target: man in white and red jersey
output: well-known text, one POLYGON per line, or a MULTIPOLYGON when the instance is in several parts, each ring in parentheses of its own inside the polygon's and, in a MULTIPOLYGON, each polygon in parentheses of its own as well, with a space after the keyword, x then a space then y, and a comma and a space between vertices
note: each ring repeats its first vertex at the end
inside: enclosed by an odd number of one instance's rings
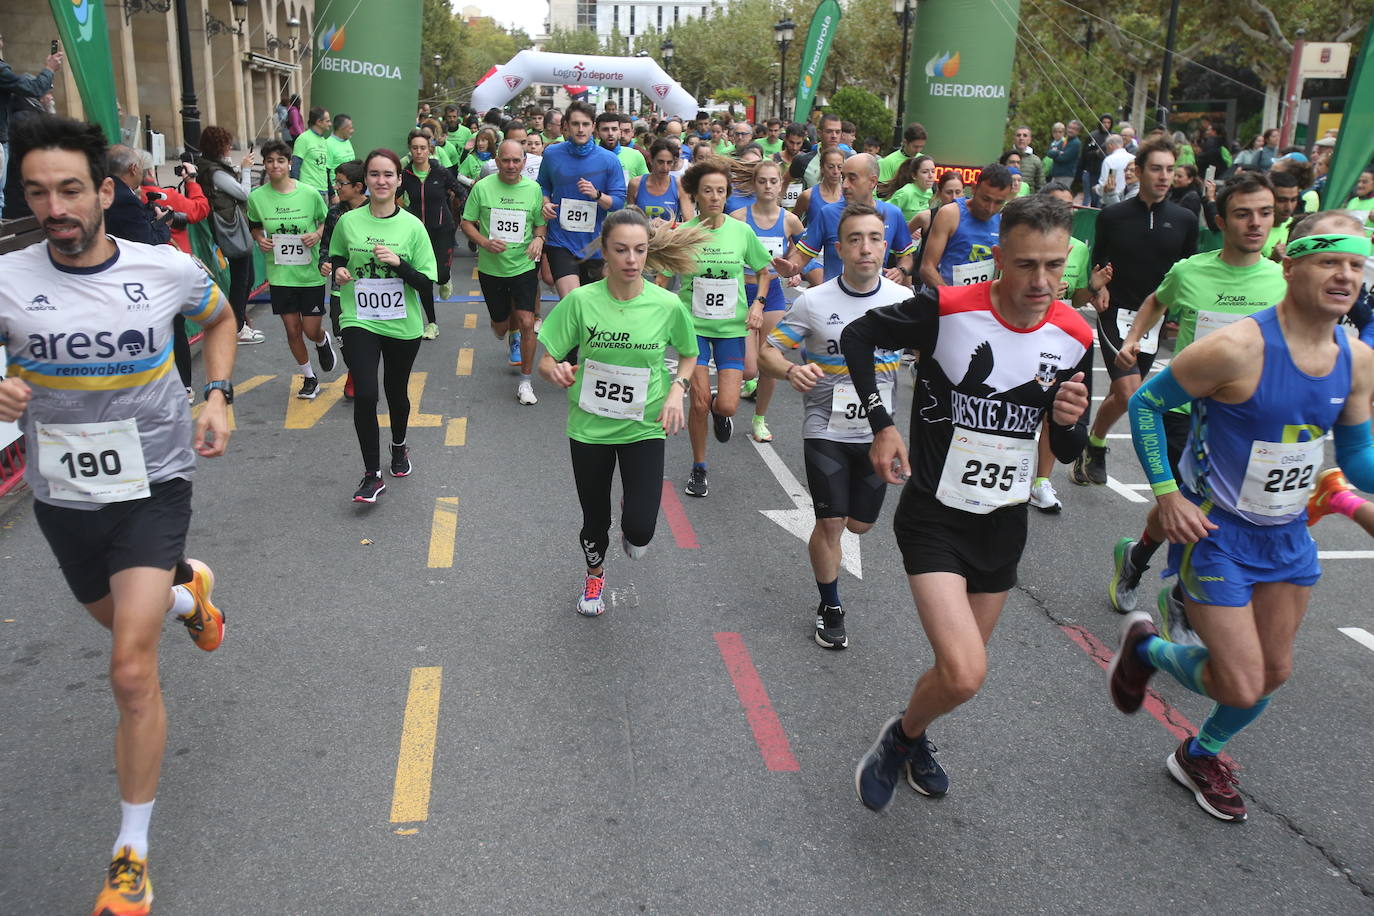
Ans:
POLYGON ((987 667, 985 647, 1013 585, 1027 534, 1027 503, 1035 470, 1037 430, 1048 413, 1052 452, 1065 464, 1074 459, 1084 443, 1093 353, 1091 328, 1069 305, 1054 298, 1067 261, 1072 214, 1069 204, 1040 194, 1017 199, 1004 208, 994 256, 1001 279, 925 291, 899 304, 874 309, 845 327, 840 344, 852 379, 875 435, 870 455, 875 471, 891 484, 906 481, 893 524, 916 606, 935 655, 935 664, 918 679, 903 715, 891 717, 855 771, 859 799, 870 809, 885 810, 903 773, 914 790, 931 797, 946 794, 949 779, 935 758, 925 730, 931 722, 971 699, 981 686, 987 667), (920 353, 910 426, 915 467, 880 395, 874 373, 875 351, 910 348, 920 353))

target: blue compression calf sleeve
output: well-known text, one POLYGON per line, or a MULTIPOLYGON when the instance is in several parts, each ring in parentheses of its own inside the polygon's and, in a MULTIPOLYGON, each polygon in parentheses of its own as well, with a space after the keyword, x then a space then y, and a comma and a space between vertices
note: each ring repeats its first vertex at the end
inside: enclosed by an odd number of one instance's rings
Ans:
MULTIPOLYGON (((1225 746, 1237 733, 1260 717, 1269 704, 1271 698, 1267 696, 1260 699, 1253 707, 1241 708, 1217 704, 1203 723, 1194 740, 1203 752, 1213 756, 1219 754, 1225 746)), ((1190 748, 1190 752, 1196 753, 1196 749, 1190 748)))
POLYGON ((1371 421, 1367 420, 1362 423, 1353 425, 1335 425, 1333 431, 1337 461, 1341 469, 1352 484, 1359 489, 1368 492, 1374 492, 1374 441, 1371 441, 1371 421))
POLYGON ((1193 398, 1175 381, 1169 368, 1165 368, 1139 388, 1128 403, 1127 413, 1132 431, 1133 444, 1155 496, 1176 491, 1178 486, 1172 475, 1168 460, 1167 445, 1163 424, 1163 415, 1171 409, 1191 402, 1193 398))

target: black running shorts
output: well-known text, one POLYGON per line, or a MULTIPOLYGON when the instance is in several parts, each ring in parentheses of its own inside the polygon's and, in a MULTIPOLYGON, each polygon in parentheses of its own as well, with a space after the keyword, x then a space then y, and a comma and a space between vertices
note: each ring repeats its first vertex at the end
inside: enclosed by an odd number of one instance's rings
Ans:
POLYGON ((270 286, 271 306, 274 315, 299 314, 303 317, 319 317, 324 315, 327 302, 325 284, 318 286, 304 287, 279 286, 275 285, 270 286))
POLYGON ((1097 339, 1107 372, 1112 381, 1136 374, 1142 379, 1147 378, 1156 355, 1137 351, 1136 367, 1125 371, 1118 367, 1115 361, 1122 342, 1118 324, 1118 309, 1113 307, 1098 315, 1097 339))
POLYGON ((108 504, 92 511, 55 506, 36 500, 35 516, 77 601, 86 605, 100 600, 110 593, 109 579, 117 572, 136 567, 175 569, 174 581, 179 584, 191 581, 191 570, 184 560, 185 543, 191 517, 191 481, 178 478, 151 484, 148 498, 108 504))
POLYGON ((551 275, 555 282, 562 277, 578 275, 580 285, 587 285, 601 279, 604 272, 604 261, 600 258, 579 258, 567 249, 556 246, 546 245, 544 251, 550 267, 551 275))
POLYGON ((804 460, 808 485, 817 518, 851 518, 858 522, 871 524, 877 520, 882 507, 887 485, 874 471, 869 456, 870 443, 860 442, 841 442, 816 438, 803 439, 804 460))
POLYGON ((480 288, 492 322, 499 323, 507 320, 513 310, 536 312, 538 303, 539 285, 538 269, 532 265, 530 270, 522 274, 509 277, 490 276, 479 272, 478 277, 480 288))
POLYGON ((1025 504, 1004 508, 985 515, 978 515, 945 506, 929 494, 922 493, 909 483, 903 490, 894 518, 894 529, 906 572, 910 575, 938 572, 954 573, 965 578, 968 593, 998 593, 1010 590, 1017 583, 1017 568, 1027 537, 1027 508, 1025 504))

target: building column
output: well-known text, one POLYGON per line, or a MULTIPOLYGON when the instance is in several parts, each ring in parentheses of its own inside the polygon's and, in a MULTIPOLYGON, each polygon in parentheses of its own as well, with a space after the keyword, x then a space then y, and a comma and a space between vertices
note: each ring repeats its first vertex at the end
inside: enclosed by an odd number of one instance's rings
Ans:
MULTIPOLYGON (((231 60, 228 67, 233 82, 235 127, 234 136, 241 138, 246 137, 248 120, 246 115, 244 81, 250 78, 250 74, 243 62, 243 53, 240 48, 240 36, 231 34, 231 60)), ((247 40, 246 35, 243 39, 246 45, 247 40)))
POLYGON ((142 118, 132 24, 121 13, 114 17, 118 24, 119 44, 122 66, 124 105, 125 115, 138 117, 141 123, 142 118))
MULTIPOLYGON (((202 112, 202 125, 218 124, 217 100, 212 84, 214 68, 211 50, 211 40, 206 31, 202 29, 201 33, 203 76, 198 93, 199 106, 202 112)), ((202 0, 199 11, 200 15, 199 21, 203 26, 209 7, 209 0, 202 0)), ((194 55, 195 29, 191 27, 193 48, 194 55)), ((188 10, 188 14, 195 23, 195 14, 188 10)))
POLYGON ((180 111, 182 90, 178 61, 176 21, 174 12, 170 11, 164 17, 167 32, 166 53, 171 100, 172 121, 166 133, 167 140, 166 145, 168 156, 177 148, 184 148, 186 144, 180 111))

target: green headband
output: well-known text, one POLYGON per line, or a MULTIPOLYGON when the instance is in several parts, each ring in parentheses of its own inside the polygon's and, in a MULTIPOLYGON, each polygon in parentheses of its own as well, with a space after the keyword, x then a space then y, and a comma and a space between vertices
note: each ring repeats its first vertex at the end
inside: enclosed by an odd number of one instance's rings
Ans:
POLYGON ((1330 252, 1354 254, 1366 257, 1371 256, 1371 240, 1365 236, 1342 234, 1317 234, 1294 239, 1287 244, 1285 251, 1287 257, 1296 258, 1315 253, 1325 253, 1330 252))

